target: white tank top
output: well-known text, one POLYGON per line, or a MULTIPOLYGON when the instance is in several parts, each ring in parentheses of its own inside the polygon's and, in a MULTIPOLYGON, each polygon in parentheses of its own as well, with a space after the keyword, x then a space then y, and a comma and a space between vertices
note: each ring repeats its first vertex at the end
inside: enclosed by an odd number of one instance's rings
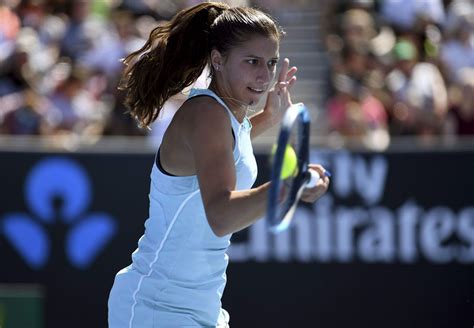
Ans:
MULTIPOLYGON (((138 248, 132 255, 133 262, 131 268, 140 278, 134 291, 134 303, 148 300, 153 303, 155 320, 159 327, 179 327, 194 324, 201 326, 216 326, 221 308, 221 299, 226 281, 226 270, 228 263, 227 249, 230 244, 230 235, 218 238, 212 231, 207 220, 199 188, 197 176, 171 176, 162 171, 154 163, 151 174, 149 218, 145 222, 145 234, 139 239, 138 248)), ((257 175, 257 167, 250 139, 251 124, 248 117, 241 123, 237 120, 227 106, 215 93, 208 89, 193 89, 187 99, 198 96, 210 96, 220 103, 229 114, 235 140, 233 153, 236 170, 236 190, 250 189, 254 183, 257 175)))

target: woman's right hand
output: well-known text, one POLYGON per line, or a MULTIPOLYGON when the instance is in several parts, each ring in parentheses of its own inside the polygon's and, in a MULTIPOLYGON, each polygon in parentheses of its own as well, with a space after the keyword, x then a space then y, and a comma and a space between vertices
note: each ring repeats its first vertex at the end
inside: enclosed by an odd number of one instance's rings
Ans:
POLYGON ((309 169, 315 171, 319 174, 320 178, 317 183, 313 188, 305 188, 302 195, 301 200, 305 202, 313 203, 318 199, 325 194, 329 186, 330 181, 329 177, 325 175, 326 170, 322 166, 318 164, 309 164, 309 169))

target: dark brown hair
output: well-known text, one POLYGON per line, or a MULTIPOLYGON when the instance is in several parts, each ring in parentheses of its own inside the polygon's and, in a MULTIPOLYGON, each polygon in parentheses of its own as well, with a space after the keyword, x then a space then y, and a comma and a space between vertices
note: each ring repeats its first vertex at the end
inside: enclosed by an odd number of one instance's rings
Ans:
MULTIPOLYGON (((179 12, 168 22, 153 29, 145 45, 140 49, 127 56, 123 61, 126 66, 120 83, 119 88, 127 91, 125 102, 129 113, 138 120, 140 126, 149 126, 158 116, 161 108, 167 99, 193 84, 200 75, 210 60, 210 53, 212 49, 216 49, 224 55, 233 47, 249 39, 256 34, 273 37, 279 40, 284 33, 270 16, 256 9, 245 7, 236 7, 230 8, 227 4, 216 2, 205 2, 179 12)), ((214 68, 210 67, 212 75, 214 68)))

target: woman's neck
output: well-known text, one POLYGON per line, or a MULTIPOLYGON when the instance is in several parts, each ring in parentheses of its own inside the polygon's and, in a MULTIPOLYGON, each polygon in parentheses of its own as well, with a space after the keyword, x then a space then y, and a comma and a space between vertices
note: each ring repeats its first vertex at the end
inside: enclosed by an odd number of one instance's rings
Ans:
POLYGON ((237 120, 242 123, 247 114, 249 106, 228 95, 229 93, 222 88, 220 88, 212 80, 208 88, 216 94, 220 98, 221 98, 231 111, 237 120))

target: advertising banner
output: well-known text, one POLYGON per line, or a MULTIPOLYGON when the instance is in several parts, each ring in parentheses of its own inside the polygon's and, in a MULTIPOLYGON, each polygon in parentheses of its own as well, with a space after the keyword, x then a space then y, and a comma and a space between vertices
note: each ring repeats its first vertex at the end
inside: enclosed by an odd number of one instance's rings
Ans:
MULTIPOLYGON (((230 313, 231 327, 473 327, 474 318, 474 152, 403 152, 369 153, 314 150, 310 162, 321 163, 333 173, 329 192, 314 204, 300 204, 291 229, 276 235, 270 233, 262 220, 233 236, 229 254, 228 280, 222 304, 230 313)), ((108 294, 116 272, 129 264, 148 215, 149 177, 154 158, 153 154, 0 152, 0 283, 4 285, 33 284, 42 288, 44 322, 38 327, 106 327, 108 294)), ((263 183, 269 176, 267 154, 258 154, 259 176, 257 184, 263 183)), ((2 317, 10 315, 3 309, 2 317)))

